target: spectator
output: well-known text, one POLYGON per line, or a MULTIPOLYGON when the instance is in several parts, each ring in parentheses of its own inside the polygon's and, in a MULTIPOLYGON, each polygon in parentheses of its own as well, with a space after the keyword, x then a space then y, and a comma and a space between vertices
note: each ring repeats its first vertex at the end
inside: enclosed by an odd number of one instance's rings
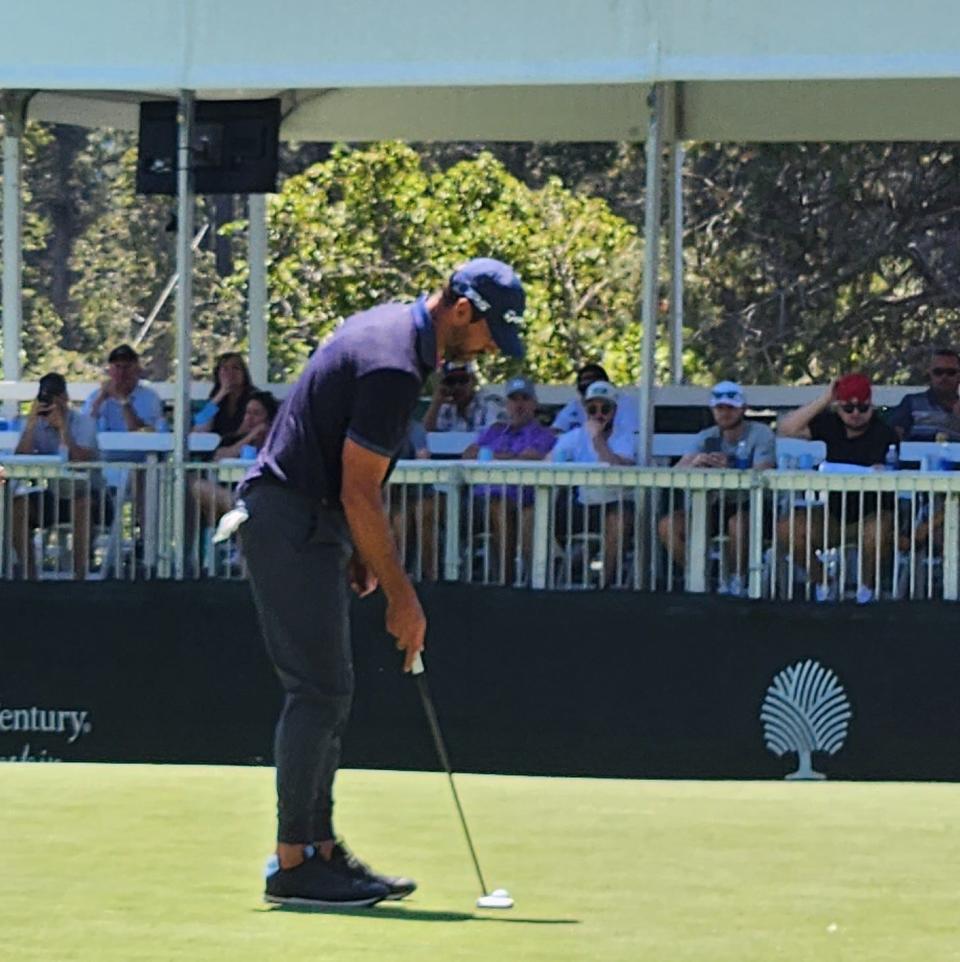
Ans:
POLYGON ((442 366, 440 377, 436 381, 433 396, 424 417, 424 427, 427 432, 476 432, 503 418, 501 402, 495 396, 477 393, 476 365, 472 362, 448 362, 442 366))
MULTIPOLYGON (((109 524, 112 513, 98 472, 89 468, 85 475, 68 479, 51 479, 45 491, 13 495, 12 504, 13 545, 27 578, 36 579, 36 563, 30 543, 30 532, 53 523, 72 523, 74 577, 86 579, 89 567, 91 522, 109 524)), ((33 401, 15 453, 19 455, 54 455, 62 452, 68 462, 81 463, 99 460, 95 423, 91 417, 78 413, 70 408, 66 381, 61 374, 50 372, 40 379, 37 398, 33 401)))
POLYGON ((949 441, 960 441, 960 398, 957 393, 960 382, 960 354, 949 348, 941 348, 933 350, 927 373, 931 385, 927 391, 906 395, 888 417, 888 422, 897 432, 901 440, 916 441, 935 441, 938 435, 946 435, 949 441))
MULTIPOLYGON (((212 456, 214 461, 241 458, 252 460, 263 445, 278 411, 279 403, 271 392, 255 390, 250 394, 245 406, 242 420, 236 432, 223 438, 212 456)), ((191 490, 199 510, 205 513, 208 524, 215 525, 221 516, 232 507, 233 497, 231 489, 209 478, 200 477, 195 479, 191 485, 191 490)))
MULTIPOLYGON (((550 427, 557 433, 562 434, 583 425, 587 419, 582 399, 590 385, 597 381, 611 382, 604 368, 599 363, 588 363, 577 371, 576 380, 577 397, 567 403, 556 415, 550 427)), ((617 405, 617 419, 614 430, 636 432, 636 410, 629 405, 617 405)))
POLYGON ((213 383, 207 404, 194 418, 193 431, 217 433, 222 439, 236 434, 247 414, 247 401, 255 390, 245 361, 238 352, 223 353, 217 360, 213 372, 213 383))
MULTIPOLYGON (((156 430, 162 423, 163 406, 159 396, 150 388, 139 383, 141 372, 138 355, 130 345, 123 344, 113 349, 108 356, 108 375, 97 392, 90 396, 83 406, 82 413, 93 418, 99 432, 135 432, 143 430, 156 430)), ((104 460, 144 461, 146 457, 144 452, 106 451, 104 460)))
MULTIPOLYGON (((741 385, 731 381, 722 381, 711 390, 710 404, 715 425, 698 433, 696 440, 696 451, 683 456, 675 467, 708 468, 748 467, 757 470, 767 470, 776 466, 775 435, 768 426, 744 419, 746 400, 741 385)), ((749 492, 726 492, 714 502, 712 516, 712 534, 723 530, 726 535, 725 555, 727 576, 718 591, 740 597, 745 591, 744 573, 747 566, 749 492)), ((659 537, 677 565, 684 566, 686 558, 686 511, 681 508, 662 517, 658 523, 659 537)))
MULTIPOLYGON (((556 439, 552 431, 542 426, 536 418, 537 399, 534 384, 524 376, 509 381, 506 390, 506 407, 507 421, 491 425, 462 453, 465 459, 475 459, 481 448, 491 449, 493 460, 539 461, 544 459, 553 447, 556 439)), ((516 581, 516 560, 518 553, 523 560, 525 570, 529 572, 533 525, 533 488, 525 486, 521 490, 516 486, 479 485, 473 489, 476 499, 490 499, 491 545, 494 558, 503 558, 502 579, 507 585, 516 581), (520 519, 520 540, 518 545, 518 514, 520 519)))
MULTIPOLYGON (((864 374, 852 373, 843 376, 828 387, 820 397, 783 417, 778 432, 784 436, 825 441, 828 462, 883 468, 886 454, 891 445, 899 446, 898 434, 879 418, 872 404, 871 381, 864 374)), ((876 494, 863 496, 863 517, 860 492, 846 495, 831 493, 827 507, 827 537, 832 542, 838 539, 844 517, 847 525, 846 544, 858 544, 857 524, 862 523, 862 544, 857 602, 863 604, 875 598, 875 559, 879 556, 882 563, 890 554, 893 532, 893 496, 883 495, 878 505, 876 494)), ((808 573, 815 584, 815 600, 826 601, 834 598, 833 586, 824 583, 822 564, 815 551, 824 546, 824 524, 822 518, 812 517, 809 531, 806 511, 794 513, 792 532, 794 560, 799 566, 809 564, 808 573)), ((778 523, 778 539, 789 545, 791 536, 791 520, 788 515, 778 523)))
MULTIPOLYGON (((606 381, 596 381, 586 389, 585 398, 586 423, 567 432, 558 439, 551 453, 551 460, 558 462, 574 462, 625 466, 636 464, 636 439, 632 431, 614 428, 618 397, 614 386, 606 381)), ((560 499, 557 515, 557 531, 566 542, 573 533, 603 531, 603 585, 614 583, 621 548, 632 529, 633 505, 625 500, 621 487, 581 486, 576 491, 576 502, 581 508, 573 508, 566 497, 560 499)))
MULTIPOLYGON (((413 548, 413 557, 420 562, 413 564, 414 574, 419 574, 423 580, 437 581, 439 547, 435 538, 438 501, 438 491, 433 485, 417 484, 408 486, 393 485, 388 489, 389 495, 391 526, 404 563, 413 548)), ((422 423, 413 420, 409 424, 407 434, 397 454, 397 460, 430 460, 426 434, 422 423)))

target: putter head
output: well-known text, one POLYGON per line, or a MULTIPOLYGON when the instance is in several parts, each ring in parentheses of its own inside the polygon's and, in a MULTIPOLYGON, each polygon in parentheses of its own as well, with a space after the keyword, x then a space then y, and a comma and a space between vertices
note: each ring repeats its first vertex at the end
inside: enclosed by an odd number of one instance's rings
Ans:
POLYGON ((478 908, 495 909, 511 909, 514 905, 514 900, 509 894, 507 890, 501 888, 478 898, 476 904, 478 908))

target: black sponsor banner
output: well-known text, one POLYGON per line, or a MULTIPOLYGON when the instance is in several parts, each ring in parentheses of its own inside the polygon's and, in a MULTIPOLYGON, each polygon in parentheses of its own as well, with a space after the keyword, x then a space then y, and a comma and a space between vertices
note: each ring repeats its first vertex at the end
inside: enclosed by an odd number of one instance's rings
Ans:
MULTIPOLYGON (((427 674, 455 767, 460 770, 637 777, 780 778, 797 769, 807 749, 813 769, 833 779, 960 779, 960 644, 954 636, 957 608, 933 603, 825 607, 613 592, 546 593, 445 585, 422 591, 429 619, 427 674)), ((262 648, 249 591, 243 583, 157 583, 93 585, 0 583, 0 759, 165 762, 268 763, 280 692, 262 648)), ((354 605, 354 641, 357 693, 343 758, 347 766, 429 769, 438 765, 413 682, 399 671, 399 656, 384 631, 382 598, 354 605)))

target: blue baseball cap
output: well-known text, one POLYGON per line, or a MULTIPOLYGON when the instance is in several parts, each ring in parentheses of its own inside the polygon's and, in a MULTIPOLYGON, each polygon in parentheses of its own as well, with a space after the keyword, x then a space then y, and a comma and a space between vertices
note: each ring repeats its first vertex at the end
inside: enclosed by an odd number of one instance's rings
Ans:
POLYGON ((509 265, 493 258, 475 258, 462 265, 452 274, 449 284, 454 294, 468 299, 476 310, 486 321, 494 341, 502 352, 510 357, 523 358, 524 346, 521 338, 522 318, 525 307, 525 293, 520 279, 509 265))
POLYGON ((505 395, 508 399, 515 395, 522 395, 534 400, 537 398, 535 386, 531 380, 525 377, 515 377, 506 384, 505 395))

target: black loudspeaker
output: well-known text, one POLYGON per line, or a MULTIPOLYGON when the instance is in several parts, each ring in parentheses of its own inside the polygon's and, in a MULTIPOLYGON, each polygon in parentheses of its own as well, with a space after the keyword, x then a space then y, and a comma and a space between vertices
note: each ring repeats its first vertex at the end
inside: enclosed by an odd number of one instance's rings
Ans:
MULTIPOLYGON (((247 194, 275 192, 277 184, 279 131, 281 116, 280 100, 276 99, 234 101, 196 101, 191 149, 195 192, 199 194, 247 194)), ((176 194, 177 154, 177 104, 172 101, 141 102, 140 111, 136 189, 138 193, 172 195, 176 194)))

